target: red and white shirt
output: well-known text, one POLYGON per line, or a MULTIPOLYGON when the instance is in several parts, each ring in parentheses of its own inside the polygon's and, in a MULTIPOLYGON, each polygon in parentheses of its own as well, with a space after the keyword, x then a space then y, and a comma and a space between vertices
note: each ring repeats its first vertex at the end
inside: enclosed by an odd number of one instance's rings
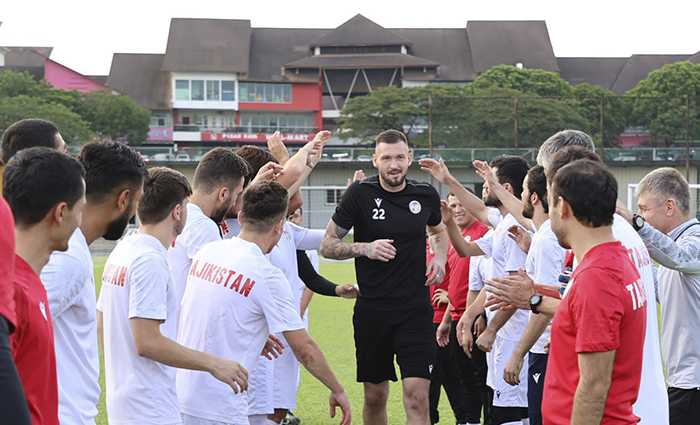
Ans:
POLYGON ((46 292, 40 278, 26 261, 19 256, 15 256, 15 303, 17 326, 11 337, 11 345, 14 359, 26 397, 33 425, 58 425, 58 395, 57 378, 52 321, 46 292))
MULTIPOLYGON (((469 290, 470 257, 460 257, 452 245, 448 252, 449 278, 449 286, 448 293, 452 309, 450 313, 452 321, 459 321, 466 308, 467 295, 469 290)), ((479 221, 475 220, 471 225, 462 230, 462 234, 466 241, 474 241, 479 239, 487 233, 489 228, 479 221)))
POLYGON ((6 201, 0 195, 0 226, 3 230, 0 234, 0 316, 4 317, 9 324, 11 330, 16 324, 14 296, 14 269, 15 255, 14 222, 12 213, 6 201))
POLYGON ((574 398, 580 377, 578 354, 616 351, 611 383, 601 424, 605 425, 620 424, 636 424, 640 418, 634 415, 632 406, 638 395, 641 375, 647 311, 647 297, 640 276, 622 244, 616 241, 598 245, 589 251, 574 271, 569 291, 557 310, 552 323, 551 346, 547 370, 542 409, 544 425, 562 425, 571 423, 574 398))

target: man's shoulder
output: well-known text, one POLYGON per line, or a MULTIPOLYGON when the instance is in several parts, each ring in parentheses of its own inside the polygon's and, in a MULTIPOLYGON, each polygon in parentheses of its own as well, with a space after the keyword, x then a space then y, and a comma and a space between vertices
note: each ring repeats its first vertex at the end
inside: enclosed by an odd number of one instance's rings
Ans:
POLYGON ((428 182, 424 182, 411 179, 406 179, 407 188, 409 188, 417 193, 429 195, 435 195, 439 196, 437 191, 433 185, 428 182))

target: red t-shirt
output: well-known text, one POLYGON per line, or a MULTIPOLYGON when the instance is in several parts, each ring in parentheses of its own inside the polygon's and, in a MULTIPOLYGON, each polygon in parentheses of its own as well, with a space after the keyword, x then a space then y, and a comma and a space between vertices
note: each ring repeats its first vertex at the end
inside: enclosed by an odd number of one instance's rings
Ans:
MULTIPOLYGON (((461 257, 451 245, 448 253, 449 277, 449 288, 448 292, 452 307, 450 314, 453 321, 459 320, 466 309, 466 305, 468 290, 469 271, 470 257, 461 257)), ((472 224, 463 230, 462 234, 467 241, 473 241, 478 239, 488 232, 488 227, 480 222, 475 220, 472 224)))
MULTIPOLYGON (((437 305, 432 302, 433 296, 437 289, 442 289, 447 291, 448 289, 450 272, 449 268, 449 264, 446 264, 445 277, 441 283, 429 286, 429 293, 430 301, 434 311, 433 323, 437 324, 441 323, 447 308, 448 304, 443 304, 437 305)), ((430 264, 430 262, 434 256, 434 254, 430 248, 429 244, 430 243, 426 242, 426 264, 430 264)))
POLYGON ((647 300, 639 275, 626 250, 619 241, 597 245, 587 253, 572 275, 571 289, 558 308, 552 323, 551 342, 542 407, 544 425, 563 425, 571 422, 575 392, 579 381, 578 354, 616 350, 611 383, 601 424, 606 425, 634 425, 640 419, 634 415, 632 407, 637 398, 640 383, 646 323, 647 300))
POLYGON ((13 355, 27 401, 33 425, 58 425, 58 398, 56 365, 51 317, 46 292, 39 277, 21 257, 15 256, 15 302, 17 318, 17 327, 11 338, 13 355))
POLYGON ((15 304, 14 297, 14 269, 15 257, 14 222, 12 213, 6 201, 0 195, 0 237, 0 315, 4 317, 9 323, 11 328, 16 326, 15 304))

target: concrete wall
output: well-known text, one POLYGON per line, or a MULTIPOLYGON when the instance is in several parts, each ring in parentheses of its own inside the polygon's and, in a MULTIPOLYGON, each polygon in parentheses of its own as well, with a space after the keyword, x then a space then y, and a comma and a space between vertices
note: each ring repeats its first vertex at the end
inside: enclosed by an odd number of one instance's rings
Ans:
MULTIPOLYGON (((372 175, 376 172, 370 163, 340 162, 322 162, 312 174, 304 185, 305 187, 338 186, 344 188, 356 169, 362 168, 368 176, 372 175)), ((335 208, 335 204, 327 203, 327 189, 314 189, 310 190, 303 190, 304 212, 304 222, 307 227, 316 228, 324 228, 332 215, 335 208)), ((619 199, 626 204, 627 198, 627 183, 638 183, 644 175, 655 168, 650 166, 639 166, 621 167, 610 167, 611 171, 618 181, 618 189, 619 199)), ((450 170, 464 185, 476 190, 480 190, 482 181, 468 165, 461 166, 453 165, 450 170)), ((431 181, 428 175, 420 170, 416 165, 409 170, 409 178, 427 182, 431 181)), ((175 164, 171 166, 182 172, 191 180, 194 174, 195 164, 175 164)), ((691 190, 691 209, 694 214, 697 210, 697 190, 691 190)), ((698 183, 698 176, 697 167, 691 166, 689 183, 698 183)), ((447 196, 448 190, 437 182, 432 182, 443 197, 447 196)), ((678 169, 685 175, 685 167, 681 165, 678 169)))

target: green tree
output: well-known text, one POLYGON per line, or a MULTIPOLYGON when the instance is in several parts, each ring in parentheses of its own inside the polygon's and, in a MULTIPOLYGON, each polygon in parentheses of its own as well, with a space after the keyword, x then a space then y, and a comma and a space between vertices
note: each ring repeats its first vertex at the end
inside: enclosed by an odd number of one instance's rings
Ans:
POLYGON ((583 83, 573 86, 573 100, 569 102, 587 121, 587 125, 581 128, 593 137, 597 144, 601 144, 601 111, 603 116, 602 124, 603 128, 603 139, 606 145, 614 145, 617 138, 624 130, 627 124, 629 112, 628 102, 623 98, 610 91, 588 83, 583 83))
POLYGON ((534 95, 546 97, 554 97, 567 98, 572 96, 573 92, 572 86, 566 81, 561 78, 558 73, 536 69, 522 69, 509 65, 499 65, 491 68, 477 77, 473 84, 474 89, 489 89, 493 88, 512 89, 527 95, 534 95))
POLYGON ((79 108, 80 114, 89 122, 92 129, 99 136, 116 140, 128 141, 133 144, 139 144, 146 140, 148 132, 150 117, 150 112, 138 105, 126 96, 114 95, 104 92, 94 92, 83 96, 79 108))
POLYGON ((647 127, 655 138, 669 144, 679 140, 700 138, 700 110, 698 103, 700 92, 700 64, 693 64, 689 62, 679 62, 668 64, 652 72, 626 95, 633 97, 632 122, 636 125, 647 127))
POLYGON ((54 123, 59 129, 66 143, 71 144, 78 144, 85 143, 91 140, 94 136, 88 125, 80 116, 63 105, 52 103, 46 103, 40 98, 25 96, 16 96, 14 97, 4 97, 0 98, 0 133, 2 132, 13 123, 22 119, 31 118, 38 118, 48 120, 54 123))

